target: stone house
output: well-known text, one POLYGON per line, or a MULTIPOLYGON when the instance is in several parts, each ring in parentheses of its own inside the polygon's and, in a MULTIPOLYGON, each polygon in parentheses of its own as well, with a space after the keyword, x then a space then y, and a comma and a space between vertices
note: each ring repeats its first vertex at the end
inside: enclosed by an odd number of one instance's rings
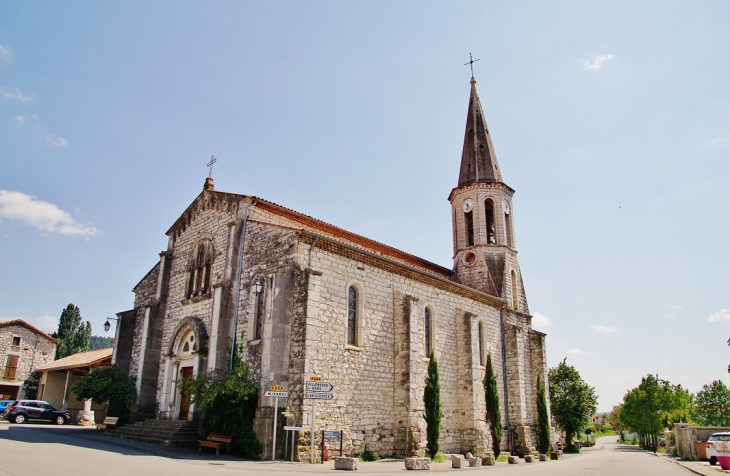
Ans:
POLYGON ((216 191, 212 178, 167 232, 167 249, 160 254, 159 261, 134 288, 134 309, 120 313, 113 360, 138 378, 139 407, 155 405, 164 418, 189 419, 194 410, 177 388, 178 380, 201 371, 225 368, 231 343, 243 344, 243 355, 262 379, 255 429, 270 458, 274 400, 262 394, 272 385, 289 389, 287 404, 294 417, 278 419, 278 425, 309 425, 313 401, 305 398, 304 383, 314 377, 334 384, 334 399, 317 403, 316 430, 343 430, 345 454, 376 451, 383 455, 408 455, 426 446, 423 399, 429 352, 433 351, 439 363, 443 417, 441 447, 444 452, 490 452, 483 383, 487 355, 491 353, 499 381, 504 431, 503 447, 508 448, 511 435, 515 446, 525 449, 535 447, 537 377, 547 380, 545 334, 533 330, 518 260, 514 224, 513 190, 503 182, 473 77, 458 185, 450 192, 453 230, 453 270, 444 267, 258 197, 216 191))
POLYGON ((40 330, 22 320, 14 320, 0 323, 0 375, 0 393, 5 400, 24 398, 22 387, 24 382, 36 368, 54 360, 56 350, 57 340, 40 330))

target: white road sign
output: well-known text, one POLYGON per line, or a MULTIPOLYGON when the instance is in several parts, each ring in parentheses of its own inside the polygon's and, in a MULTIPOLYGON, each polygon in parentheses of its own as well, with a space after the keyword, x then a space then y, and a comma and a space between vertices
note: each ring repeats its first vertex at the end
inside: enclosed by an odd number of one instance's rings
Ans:
POLYGON ((288 396, 288 392, 284 391, 266 391, 264 395, 266 397, 270 397, 287 398, 288 396))
POLYGON ((286 431, 302 431, 303 429, 303 427, 291 426, 285 426, 284 429, 286 431))
POLYGON ((332 383, 327 382, 323 382, 307 381, 306 384, 306 392, 328 392, 332 391, 333 387, 332 383))
POLYGON ((306 392, 306 399, 321 400, 331 400, 334 396, 330 393, 329 393, 306 392))

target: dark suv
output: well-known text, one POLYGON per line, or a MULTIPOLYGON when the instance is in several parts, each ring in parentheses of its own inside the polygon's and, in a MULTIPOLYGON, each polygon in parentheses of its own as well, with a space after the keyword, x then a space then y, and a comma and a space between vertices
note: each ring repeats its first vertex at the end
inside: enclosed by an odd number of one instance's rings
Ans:
POLYGON ((59 410, 46 402, 37 400, 18 400, 8 404, 4 415, 7 420, 19 424, 25 423, 28 420, 46 420, 57 424, 62 425, 71 420, 71 416, 69 412, 64 410, 59 410))

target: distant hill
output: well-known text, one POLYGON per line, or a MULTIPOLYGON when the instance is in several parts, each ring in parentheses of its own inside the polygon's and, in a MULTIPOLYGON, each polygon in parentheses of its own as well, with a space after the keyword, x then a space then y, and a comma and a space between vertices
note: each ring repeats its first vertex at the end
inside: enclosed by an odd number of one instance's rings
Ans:
POLYGON ((95 350, 113 347, 114 343, 114 337, 91 336, 89 343, 89 350, 95 350))

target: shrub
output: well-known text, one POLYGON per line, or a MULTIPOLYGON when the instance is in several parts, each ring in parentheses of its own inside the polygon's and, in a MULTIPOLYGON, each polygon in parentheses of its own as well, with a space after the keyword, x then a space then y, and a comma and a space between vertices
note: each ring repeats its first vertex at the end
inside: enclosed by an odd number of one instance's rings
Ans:
POLYGON ((424 417, 427 427, 427 453, 432 460, 438 452, 441 421, 442 414, 440 400, 440 389, 438 369, 437 363, 433 351, 431 351, 429 359, 428 373, 425 386, 423 399, 425 408, 424 417))

